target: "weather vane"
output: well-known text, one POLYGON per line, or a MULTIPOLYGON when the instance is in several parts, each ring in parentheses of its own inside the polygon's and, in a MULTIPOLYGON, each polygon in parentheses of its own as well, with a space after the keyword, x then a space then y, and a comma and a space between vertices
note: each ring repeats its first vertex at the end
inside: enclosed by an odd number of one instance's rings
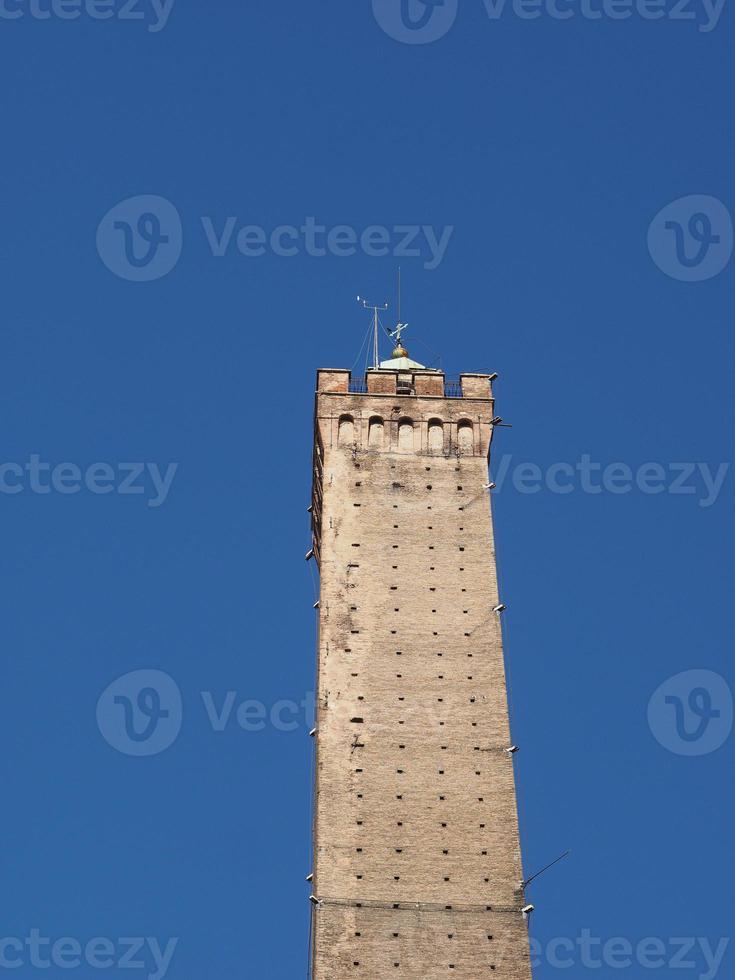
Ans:
MULTIPOLYGON (((401 321, 401 301, 402 297, 401 268, 398 267, 398 292, 397 296, 398 310, 398 321, 393 331, 384 326, 385 333, 396 343, 391 357, 408 357, 408 353, 402 342, 402 335, 409 325, 401 321)), ((380 312, 388 310, 389 306, 387 302, 380 306, 371 303, 366 299, 358 295, 357 300, 363 308, 373 312, 373 367, 377 370, 380 366, 379 350, 380 312)))
POLYGON ((393 352, 393 357, 405 357, 409 355, 402 343, 402 333, 408 328, 408 324, 399 322, 394 331, 388 331, 389 336, 396 340, 396 346, 393 352))

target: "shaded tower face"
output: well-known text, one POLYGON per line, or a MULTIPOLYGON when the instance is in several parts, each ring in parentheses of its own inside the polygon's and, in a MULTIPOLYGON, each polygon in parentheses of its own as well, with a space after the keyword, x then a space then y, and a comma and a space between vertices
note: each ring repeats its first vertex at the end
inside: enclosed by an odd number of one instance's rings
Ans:
POLYGON ((512 761, 491 515, 486 482, 494 406, 489 375, 467 374, 450 386, 442 375, 402 358, 395 368, 372 370, 359 381, 343 370, 318 371, 315 419, 313 537, 321 578, 318 664, 317 765, 314 830, 313 980, 408 978, 419 980, 476 980, 490 976, 526 980, 531 977, 512 761))

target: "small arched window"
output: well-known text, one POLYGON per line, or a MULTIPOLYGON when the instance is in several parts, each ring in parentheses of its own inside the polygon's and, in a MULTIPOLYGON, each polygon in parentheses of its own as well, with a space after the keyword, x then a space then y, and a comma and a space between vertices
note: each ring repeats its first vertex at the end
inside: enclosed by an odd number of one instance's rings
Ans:
POLYGON ((458 443, 460 450, 469 454, 473 453, 474 445, 473 426, 470 421, 464 420, 459 423, 458 430, 458 443))
POLYGON ((414 433, 413 422, 409 419, 400 419, 399 425, 398 438, 398 449, 408 451, 413 450, 414 446, 413 442, 414 438, 414 433))
POLYGON ((384 423, 382 418, 376 416, 370 418, 369 425, 369 448, 376 449, 382 448, 384 435, 384 423))
POLYGON ((428 428, 429 450, 439 452, 443 451, 444 445, 444 426, 440 419, 430 419, 428 428))
POLYGON ((339 424, 339 445, 352 445, 354 442, 354 421, 352 417, 348 415, 344 415, 340 417, 339 424))

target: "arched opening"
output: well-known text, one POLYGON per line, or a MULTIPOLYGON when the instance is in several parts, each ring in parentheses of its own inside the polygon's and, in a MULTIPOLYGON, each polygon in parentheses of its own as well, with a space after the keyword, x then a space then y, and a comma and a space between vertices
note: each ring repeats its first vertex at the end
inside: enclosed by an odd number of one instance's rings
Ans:
POLYGON ((339 420, 339 433, 338 440, 340 445, 350 445, 354 444, 354 436, 355 432, 354 421, 352 417, 348 415, 342 415, 339 420))
POLYGON ((384 433, 384 423, 382 418, 375 416, 370 418, 369 423, 369 435, 368 444, 370 449, 379 449, 383 447, 384 433))
POLYGON ((440 419, 430 419, 428 426, 428 438, 429 450, 435 452, 439 452, 443 451, 444 445, 444 426, 440 419))
POLYGON ((398 446, 399 450, 409 451, 414 449, 414 431, 413 422, 409 419, 400 419, 398 434, 398 446))
POLYGON ((458 426, 458 446, 461 451, 470 454, 474 451, 474 441, 473 426, 471 422, 467 420, 462 420, 458 426))

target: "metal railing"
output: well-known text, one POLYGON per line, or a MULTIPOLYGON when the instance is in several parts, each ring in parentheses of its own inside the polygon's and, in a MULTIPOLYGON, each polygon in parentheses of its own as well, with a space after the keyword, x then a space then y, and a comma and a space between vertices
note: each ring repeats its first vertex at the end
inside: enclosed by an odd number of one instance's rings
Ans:
MULTIPOLYGON (((445 381, 444 388, 444 398, 460 398, 464 397, 460 381, 445 381)), ((365 378, 357 379, 351 378, 349 382, 349 393, 363 394, 368 393, 367 384, 365 378)), ((397 394, 415 394, 412 384, 411 386, 398 386, 397 394)))

